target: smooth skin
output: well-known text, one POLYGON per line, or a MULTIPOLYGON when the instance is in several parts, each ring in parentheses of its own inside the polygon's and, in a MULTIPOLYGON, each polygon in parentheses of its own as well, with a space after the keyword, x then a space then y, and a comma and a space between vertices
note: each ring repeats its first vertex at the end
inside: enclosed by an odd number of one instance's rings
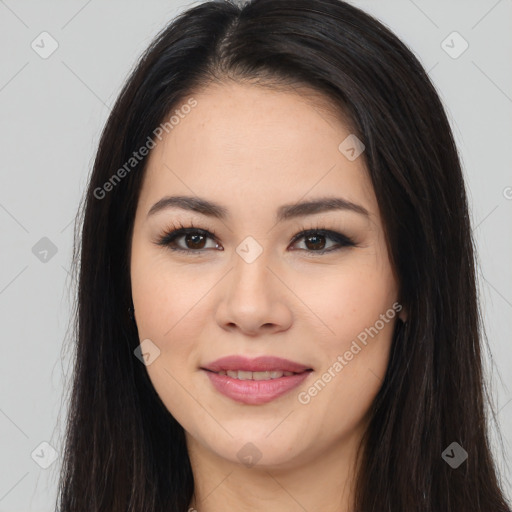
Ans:
POLYGON ((368 419, 367 413, 385 375, 396 315, 305 405, 298 400, 350 347, 353 341, 399 301, 397 279, 391 267, 376 198, 362 157, 350 161, 337 147, 351 133, 340 116, 328 114, 324 98, 298 90, 276 91, 245 83, 212 84, 192 96, 198 103, 151 151, 136 213, 131 250, 132 295, 140 341, 149 339, 161 352, 146 370, 163 403, 184 428, 195 481, 195 499, 189 504, 200 512, 236 511, 350 511, 356 462, 355 453, 368 419), (249 357, 272 355, 303 363, 313 370, 301 386, 267 404, 253 405, 239 403, 217 392, 201 366, 232 353, 249 357), (352 210, 332 210, 275 222, 278 207, 330 196, 341 198, 367 209, 367 216, 352 210), (222 205, 229 215, 223 220, 179 208, 167 208, 148 216, 149 209, 166 195, 196 196, 222 205), (196 252, 179 252, 157 243, 174 224, 215 232, 215 238, 202 238, 196 233, 176 239, 173 245, 196 252), (355 241, 353 246, 341 246, 328 236, 293 238, 305 229, 323 229, 341 233, 355 241), (263 251, 250 264, 235 250, 249 236, 263 251), (260 459, 252 467, 237 455, 244 446, 260 459))

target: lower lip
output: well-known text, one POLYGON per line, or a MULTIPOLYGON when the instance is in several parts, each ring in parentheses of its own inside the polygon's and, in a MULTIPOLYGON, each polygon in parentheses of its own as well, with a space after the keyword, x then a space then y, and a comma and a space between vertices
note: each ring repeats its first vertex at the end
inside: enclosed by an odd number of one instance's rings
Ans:
POLYGON ((213 385, 219 392, 235 401, 251 405, 257 405, 269 402, 287 393, 298 386, 308 377, 311 372, 307 371, 289 376, 284 376, 276 379, 255 381, 257 380, 241 380, 230 377, 226 375, 220 375, 214 372, 205 370, 213 385))

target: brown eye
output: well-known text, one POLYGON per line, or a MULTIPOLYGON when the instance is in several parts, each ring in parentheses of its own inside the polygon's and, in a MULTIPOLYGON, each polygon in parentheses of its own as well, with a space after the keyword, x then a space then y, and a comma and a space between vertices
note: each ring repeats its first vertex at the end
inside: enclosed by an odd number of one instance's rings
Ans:
POLYGON ((305 242, 308 249, 315 250, 323 250, 325 247, 326 242, 325 241, 326 236, 325 238, 323 235, 307 235, 309 236, 305 237, 306 242, 305 242))
MULTIPOLYGON (((162 235, 160 239, 156 242, 157 245, 166 247, 172 250, 197 255, 209 249, 225 250, 216 241, 216 236, 208 231, 202 229, 191 227, 181 227, 181 228, 168 231, 162 235), (207 245, 209 239, 212 241, 213 245, 209 247, 207 245), (179 239, 183 239, 182 244, 178 243, 179 239)), ((305 248, 301 250, 314 255, 318 255, 339 250, 345 247, 355 246, 355 243, 348 237, 340 233, 323 229, 309 229, 311 230, 303 231, 295 236, 292 242, 295 246, 299 240, 304 239, 305 248), (330 239, 332 245, 327 245, 330 239)))
POLYGON ((192 250, 203 249, 206 241, 206 237, 202 234, 190 233, 183 235, 187 248, 192 250))
POLYGON ((316 253, 321 254, 337 250, 346 247, 354 246, 355 244, 351 239, 341 233, 320 229, 310 230, 300 233, 295 237, 293 241, 295 245, 300 239, 304 240, 305 249, 300 249, 312 253, 316 253), (327 240, 332 241, 331 245, 326 248, 327 240))
MULTIPOLYGON (((179 251, 187 253, 202 252, 210 247, 206 247, 208 239, 214 240, 215 236, 207 231, 195 228, 181 228, 165 233, 156 243, 158 245, 166 247, 174 251, 179 251), (177 242, 181 239, 185 240, 181 244, 177 242)), ((212 248, 219 248, 220 246, 215 242, 212 248)))

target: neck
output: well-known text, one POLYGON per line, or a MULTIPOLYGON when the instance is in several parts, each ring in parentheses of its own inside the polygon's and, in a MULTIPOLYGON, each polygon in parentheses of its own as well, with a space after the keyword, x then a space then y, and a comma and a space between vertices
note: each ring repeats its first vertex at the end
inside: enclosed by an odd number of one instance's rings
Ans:
POLYGON ((195 485, 194 496, 189 507, 188 512, 218 512, 222 510, 236 510, 240 512, 251 512, 263 510, 267 512, 318 510, 325 512, 348 512, 352 510, 354 486, 357 467, 356 460, 355 442, 340 441, 337 446, 330 446, 322 453, 316 452, 314 458, 303 455, 285 464, 273 465, 257 465, 250 467, 221 457, 199 444, 187 434, 187 442, 195 485))

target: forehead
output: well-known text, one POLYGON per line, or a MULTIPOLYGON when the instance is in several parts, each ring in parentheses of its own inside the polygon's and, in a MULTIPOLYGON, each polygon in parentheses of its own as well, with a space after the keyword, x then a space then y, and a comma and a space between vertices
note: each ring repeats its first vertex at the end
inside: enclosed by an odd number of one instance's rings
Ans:
MULTIPOLYGON (((234 83, 226 85, 212 85, 184 99, 182 106, 191 98, 197 102, 195 108, 182 110, 179 120, 168 133, 164 132, 162 139, 151 152, 140 199, 157 199, 164 194, 176 191, 206 196, 214 195, 225 203, 249 202, 253 205, 276 201, 287 202, 300 199, 307 195, 324 195, 337 192, 347 199, 361 203, 370 211, 375 210, 375 200, 372 187, 362 157, 350 162, 338 147, 352 133, 341 114, 337 114, 327 99, 310 90, 283 92, 257 86, 234 83)), ((180 104, 172 110, 180 112, 180 104)))

